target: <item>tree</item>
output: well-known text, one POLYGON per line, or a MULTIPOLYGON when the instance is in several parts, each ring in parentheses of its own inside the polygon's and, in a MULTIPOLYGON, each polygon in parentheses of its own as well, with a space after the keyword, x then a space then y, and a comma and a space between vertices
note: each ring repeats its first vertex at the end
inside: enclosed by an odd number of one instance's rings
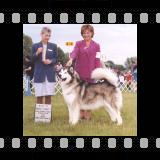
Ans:
POLYGON ((113 68, 115 68, 115 65, 113 61, 108 61, 106 62, 105 63, 106 67, 113 68))
POLYGON ((31 56, 31 49, 33 42, 32 43, 32 38, 24 34, 23 35, 23 57, 27 55, 31 56))
POLYGON ((115 68, 116 68, 120 71, 124 71, 126 68, 122 65, 120 65, 116 64, 115 68))
POLYGON ((136 62, 137 61, 137 57, 129 57, 131 58, 127 58, 125 62, 125 65, 127 69, 131 69, 133 62, 136 62))
POLYGON ((68 55, 70 54, 68 53, 64 53, 64 52, 59 46, 58 49, 58 62, 59 62, 63 65, 68 61, 68 57, 70 57, 68 55))
POLYGON ((66 64, 69 59, 69 53, 67 51, 65 54, 65 62, 66 64))

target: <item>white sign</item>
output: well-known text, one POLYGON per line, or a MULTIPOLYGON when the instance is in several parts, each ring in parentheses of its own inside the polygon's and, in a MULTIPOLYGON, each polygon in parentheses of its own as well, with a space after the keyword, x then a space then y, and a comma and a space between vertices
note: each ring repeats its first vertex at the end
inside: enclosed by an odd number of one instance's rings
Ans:
POLYGON ((106 62, 107 60, 107 56, 104 54, 100 52, 96 52, 96 58, 100 58, 101 61, 106 62))
POLYGON ((96 52, 96 58, 100 58, 101 57, 101 53, 100 52, 96 52))
POLYGON ((51 122, 51 105, 45 104, 36 104, 35 115, 35 122, 48 122, 46 123, 51 122))
POLYGON ((101 54, 100 57, 101 61, 106 62, 107 60, 107 56, 103 54, 101 54))

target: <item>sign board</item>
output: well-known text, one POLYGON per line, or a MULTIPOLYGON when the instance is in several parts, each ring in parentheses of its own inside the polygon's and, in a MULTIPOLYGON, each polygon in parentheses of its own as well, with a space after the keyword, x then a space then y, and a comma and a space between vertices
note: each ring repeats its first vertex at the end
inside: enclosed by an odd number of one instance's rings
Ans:
POLYGON ((45 104, 36 104, 35 113, 35 122, 48 122, 46 123, 51 122, 51 105, 45 104))
POLYGON ((66 46, 73 46, 73 42, 66 42, 66 46))
POLYGON ((101 61, 106 62, 107 60, 107 56, 106 55, 101 53, 100 57, 101 61))

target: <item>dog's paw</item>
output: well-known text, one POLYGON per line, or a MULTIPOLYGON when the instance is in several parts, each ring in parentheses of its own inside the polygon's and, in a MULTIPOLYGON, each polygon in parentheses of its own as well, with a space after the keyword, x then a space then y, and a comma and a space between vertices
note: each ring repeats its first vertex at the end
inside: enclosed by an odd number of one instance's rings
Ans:
POLYGON ((111 120, 112 122, 116 122, 117 120, 117 118, 113 116, 112 115, 111 120))
POLYGON ((68 123, 72 126, 75 126, 76 125, 78 121, 71 121, 68 123))
POLYGON ((122 117, 120 115, 117 119, 117 125, 122 125, 123 123, 122 117))
POLYGON ((70 126, 75 126, 77 124, 75 123, 70 123, 70 126))

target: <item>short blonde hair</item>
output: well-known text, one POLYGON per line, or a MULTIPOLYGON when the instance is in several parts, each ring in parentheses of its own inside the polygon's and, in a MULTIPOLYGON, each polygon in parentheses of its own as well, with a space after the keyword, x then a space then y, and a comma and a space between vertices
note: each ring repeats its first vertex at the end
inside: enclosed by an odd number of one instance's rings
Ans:
POLYGON ((46 32, 49 33, 51 33, 51 29, 47 27, 43 27, 41 31, 42 34, 46 32))
POLYGON ((84 33, 85 30, 89 30, 92 34, 92 38, 94 35, 94 29, 92 25, 86 24, 85 26, 84 24, 81 28, 81 32, 82 38, 84 33))

